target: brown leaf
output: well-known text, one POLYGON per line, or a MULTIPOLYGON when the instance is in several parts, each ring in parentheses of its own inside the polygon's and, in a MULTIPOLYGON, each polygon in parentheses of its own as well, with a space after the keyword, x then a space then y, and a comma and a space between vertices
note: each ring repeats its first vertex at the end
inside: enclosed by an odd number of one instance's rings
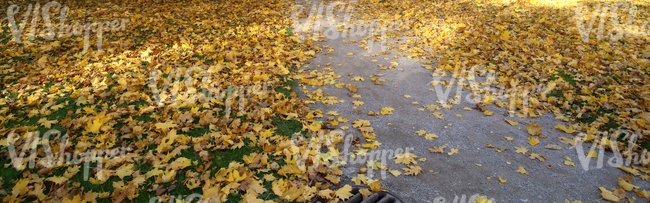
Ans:
POLYGON ((554 144, 548 144, 544 146, 546 147, 544 148, 558 150, 562 149, 562 147, 558 145, 554 144))
POLYGON ((40 175, 51 175, 54 173, 49 169, 51 168, 44 168, 38 171, 39 176, 40 175))
POLYGON ((159 196, 163 194, 166 190, 164 186, 163 185, 159 185, 157 189, 156 190, 156 196, 159 196))
POLYGON ((350 92, 355 93, 358 91, 357 86, 352 84, 347 84, 346 87, 350 92))
POLYGON ((171 192, 172 191, 177 188, 177 185, 178 181, 176 180, 174 180, 171 185, 167 188, 167 191, 171 192))
POLYGON ((479 104, 476 104, 474 108, 473 106, 473 109, 476 109, 483 112, 487 111, 487 108, 479 104))

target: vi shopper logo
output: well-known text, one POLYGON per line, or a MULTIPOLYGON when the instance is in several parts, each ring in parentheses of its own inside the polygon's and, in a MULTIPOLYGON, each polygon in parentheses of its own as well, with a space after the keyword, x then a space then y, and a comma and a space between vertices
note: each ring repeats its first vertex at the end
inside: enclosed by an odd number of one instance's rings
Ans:
POLYGON ((650 29, 648 25, 648 21, 641 18, 636 19, 637 13, 637 7, 624 2, 619 2, 612 4, 598 4, 594 6, 594 10, 590 12, 589 6, 581 5, 574 9, 575 13, 574 19, 582 40, 584 43, 589 42, 590 34, 594 33, 596 37, 596 40, 601 40, 605 36, 614 41, 620 40, 623 37, 642 36, 646 36, 650 35, 650 29))
POLYGON ((367 21, 356 21, 356 23, 352 23, 352 18, 356 4, 355 2, 343 3, 338 1, 328 3, 322 2, 309 5, 296 5, 291 8, 291 19, 293 22, 292 27, 294 32, 300 41, 304 43, 304 40, 319 41, 319 37, 324 37, 330 40, 352 37, 354 35, 364 37, 362 43, 366 44, 363 46, 370 54, 374 46, 380 46, 382 51, 386 51, 387 47, 387 32, 396 28, 395 22, 381 24, 375 20, 367 21), (376 41, 380 45, 374 45, 376 41), (318 32, 322 31, 322 35, 318 32))
POLYGON ((11 160, 11 164, 16 170, 21 171, 28 168, 33 169, 37 164, 42 168, 54 168, 66 165, 76 165, 84 163, 84 180, 88 180, 90 167, 101 171, 105 162, 114 158, 125 157, 127 152, 132 149, 126 146, 109 148, 79 150, 81 149, 67 150, 72 145, 69 134, 63 134, 57 130, 53 129, 44 133, 41 137, 38 131, 20 133, 10 132, 7 137, 4 144, 9 153, 9 157, 11 160), (91 161, 96 163, 95 167, 90 166, 91 161), (58 149, 58 151, 53 152, 53 149, 58 149), (45 152, 40 154, 38 152, 45 152))
POLYGON ((25 6, 16 5, 12 5, 7 8, 7 19, 11 33, 16 43, 22 43, 24 39, 23 33, 26 32, 28 41, 32 41, 37 37, 41 37, 47 40, 52 40, 56 38, 79 36, 83 34, 84 38, 84 48, 83 53, 87 53, 89 48, 90 32, 94 32, 97 38, 96 41, 98 51, 102 50, 103 38, 104 31, 124 31, 130 19, 126 18, 120 19, 115 19, 111 21, 97 22, 87 22, 84 24, 78 22, 67 24, 66 19, 70 13, 70 8, 55 1, 52 1, 42 6, 38 3, 25 6), (52 19, 52 15, 58 15, 58 24, 53 24, 52 19), (42 19, 43 26, 38 25, 42 19), (29 25, 28 31, 24 29, 29 25), (37 33, 37 28, 41 31, 37 33))

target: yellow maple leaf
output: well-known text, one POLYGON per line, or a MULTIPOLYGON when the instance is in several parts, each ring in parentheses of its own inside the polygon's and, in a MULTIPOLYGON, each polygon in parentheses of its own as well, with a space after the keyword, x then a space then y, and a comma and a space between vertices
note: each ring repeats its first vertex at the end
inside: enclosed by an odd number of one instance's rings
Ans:
POLYGON ((619 168, 621 170, 622 170, 627 173, 631 174, 635 176, 639 176, 640 174, 639 170, 627 167, 622 166, 618 166, 620 167, 616 167, 619 168))
POLYGON ((452 155, 458 153, 459 153, 459 149, 453 148, 451 148, 449 153, 448 154, 448 155, 452 155))
POLYGON ((314 132, 318 132, 321 128, 321 122, 319 121, 317 121, 313 123, 308 126, 308 130, 309 129, 314 132))
POLYGON ((178 171, 172 170, 167 170, 160 174, 159 173, 158 179, 157 177, 156 183, 165 183, 170 182, 174 179, 177 172, 178 171))
POLYGON ((134 165, 132 164, 127 164, 129 165, 124 165, 117 170, 115 174, 122 179, 125 177, 130 175, 134 173, 134 165))
POLYGON ((361 145, 365 148, 372 149, 374 149, 381 145, 381 143, 379 143, 379 142, 375 140, 373 143, 365 144, 361 145))
POLYGON ((415 133, 419 135, 420 136, 424 135, 425 133, 426 135, 426 131, 421 129, 415 132, 415 133))
POLYGON ((409 176, 415 176, 419 174, 422 170, 422 168, 416 165, 412 165, 407 168, 403 168, 401 169, 405 171, 404 175, 409 176))
POLYGON ((163 153, 167 151, 167 147, 172 145, 176 139, 177 138, 180 136, 176 134, 176 130, 174 129, 167 133, 166 137, 163 138, 161 142, 158 146, 157 149, 158 153, 163 153))
POLYGON ((60 184, 65 182, 69 179, 67 177, 57 176, 52 176, 54 177, 50 177, 44 180, 55 182, 53 183, 60 184))
MULTIPOLYGON (((51 128, 51 125, 59 122, 56 120, 49 121, 46 117, 44 117, 40 119, 37 122, 37 124, 40 124, 46 128, 51 128)), ((97 130, 99 130, 98 128, 97 130)))
POLYGON ((500 39, 505 40, 506 40, 510 37, 510 33, 512 32, 506 30, 506 31, 501 32, 500 37, 500 39))
POLYGON ((226 180, 230 182, 239 182, 243 180, 247 177, 247 174, 240 174, 237 170, 233 170, 228 176, 226 180))
POLYGON ((382 107, 381 114, 384 115, 390 115, 394 113, 392 112, 394 109, 390 107, 382 107))
POLYGON ((390 173, 394 176, 396 177, 402 174, 399 170, 394 170, 390 169, 388 170, 389 172, 390 173))
POLYGON ((367 182, 369 182, 368 186, 369 186, 371 191, 376 192, 384 191, 383 190, 381 186, 381 181, 383 180, 370 180, 367 182))
POLYGON ((526 127, 527 131, 530 135, 536 136, 541 135, 542 131, 542 127, 537 125, 536 126, 536 122, 537 121, 533 122, 526 127))
POLYGON ((432 112, 434 113, 430 113, 439 119, 444 119, 444 115, 442 113, 438 112, 432 112))
POLYGON ((601 197, 606 200, 613 202, 619 202, 620 200, 620 198, 619 197, 615 195, 613 191, 610 191, 603 187, 599 187, 599 188, 601 191, 601 197))
POLYGON ((170 128, 174 128, 178 126, 174 123, 174 122, 170 120, 170 121, 163 123, 158 123, 154 125, 157 128, 164 132, 169 131, 170 128))
POLYGON ((559 137, 559 138, 562 143, 574 146, 577 144, 577 140, 572 137, 570 137, 574 139, 572 139, 564 137, 559 137))
POLYGON ((336 116, 340 114, 336 111, 328 111, 326 114, 334 116, 336 116))
POLYGON ((362 134, 365 138, 370 139, 374 139, 376 138, 376 134, 374 133, 373 132, 371 136, 369 133, 370 132, 362 132, 362 134))
POLYGON ((524 168, 520 166, 520 167, 515 171, 521 173, 522 174, 529 175, 529 174, 524 168))
POLYGON ((369 197, 369 196, 373 194, 374 193, 369 190, 370 189, 365 188, 358 191, 360 192, 358 193, 362 194, 364 200, 365 199, 369 197))
POLYGON ((267 192, 268 190, 261 185, 259 184, 263 181, 259 180, 251 180, 253 181, 248 184, 248 189, 247 191, 251 192, 251 191, 259 195, 260 194, 267 192))
POLYGON ((506 119, 503 119, 512 126, 515 126, 519 124, 515 119, 510 120, 506 119))
POLYGON ((535 153, 530 153, 532 154, 528 157, 532 160, 537 159, 540 161, 544 162, 546 159, 547 158, 542 155, 535 153))
POLYGON ((425 139, 430 140, 434 140, 434 138, 438 138, 438 136, 434 133, 427 133, 424 137, 425 139))
POLYGON ((365 184, 366 184, 368 180, 368 176, 367 178, 364 174, 358 174, 358 175, 352 178, 351 181, 358 185, 365 184))
POLYGON ((575 163, 569 160, 565 160, 564 163, 564 164, 568 166, 572 166, 575 167, 576 166, 575 163))
POLYGON ((358 81, 364 81, 366 80, 362 77, 356 76, 352 78, 351 79, 351 80, 358 81))
POLYGON ((415 154, 411 153, 401 153, 403 154, 398 154, 394 156, 396 165, 397 164, 403 164, 407 165, 412 164, 417 164, 416 160, 414 159, 418 157, 415 154))
POLYGON ((82 203, 86 202, 86 201, 82 199, 80 195, 76 195, 71 199, 69 199, 66 197, 65 196, 62 202, 63 203, 82 203))
POLYGON ((639 187, 632 184, 626 181, 622 178, 619 178, 618 184, 620 187, 621 188, 626 191, 631 191, 636 189, 639 188, 639 187))
POLYGON ((518 153, 525 154, 528 152, 528 149, 524 147, 513 147, 517 150, 514 152, 518 153))
POLYGON ((186 179, 185 184, 186 187, 190 190, 192 190, 199 187, 200 186, 200 182, 196 179, 192 178, 190 179, 186 179))
POLYGON ((174 170, 183 169, 191 165, 191 160, 184 157, 180 157, 173 162, 169 164, 169 168, 173 169, 174 170))
POLYGON ((88 122, 86 128, 84 129, 88 132, 95 133, 95 134, 99 133, 99 131, 103 124, 100 120, 93 120, 88 122))
POLYGON ((326 199, 332 199, 333 197, 334 191, 333 191, 329 189, 324 189, 326 190, 322 190, 318 192, 318 195, 323 198, 326 199))
POLYGON ((351 193, 352 189, 352 187, 351 186, 346 184, 344 187, 340 188, 335 192, 335 196, 340 200, 346 200, 350 198, 353 194, 351 193))
POLYGON ((573 128, 572 124, 571 126, 570 124, 568 129, 566 126, 558 124, 559 125, 553 126, 557 129, 559 129, 565 132, 565 133, 569 133, 570 134, 576 132, 573 128))
POLYGON ((539 142, 539 138, 535 137, 530 137, 532 138, 528 138, 528 143, 533 146, 537 145, 539 142))

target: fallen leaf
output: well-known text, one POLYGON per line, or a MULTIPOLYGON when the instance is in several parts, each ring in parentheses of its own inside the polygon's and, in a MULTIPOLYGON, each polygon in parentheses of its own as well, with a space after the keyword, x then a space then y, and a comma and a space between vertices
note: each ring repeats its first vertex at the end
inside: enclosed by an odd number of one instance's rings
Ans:
POLYGON ((537 125, 536 126, 536 121, 531 123, 526 127, 528 133, 531 135, 536 136, 541 135, 542 131, 542 127, 537 125))
POLYGON ((510 120, 504 119, 504 120, 512 126, 515 126, 519 124, 519 123, 515 121, 515 119, 510 120))
POLYGON ((408 166, 408 168, 403 168, 401 169, 405 171, 404 175, 411 176, 417 176, 422 170, 422 168, 416 165, 410 165, 412 166, 408 166))
POLYGON ((540 161, 544 162, 546 159, 545 157, 539 154, 535 153, 530 153, 532 154, 528 157, 532 160, 537 159, 540 161))
POLYGON ((532 138, 528 138, 528 143, 532 146, 534 146, 538 144, 539 143, 539 139, 536 137, 530 137, 532 138))
POLYGON ((619 178, 618 184, 620 188, 621 188, 626 191, 631 191, 639 188, 639 187, 632 184, 628 182, 621 178, 619 178))
POLYGON ((524 147, 513 147, 517 150, 514 152, 518 153, 525 154, 528 152, 528 149, 524 147))
POLYGON ((61 184, 68 181, 68 178, 66 177, 56 176, 51 177, 47 178, 44 180, 51 181, 57 184, 61 184))
POLYGON ((443 146, 435 146, 432 148, 428 148, 428 150, 432 153, 444 153, 444 149, 448 146, 445 145, 441 145, 443 146))
POLYGON ((459 153, 459 150, 454 148, 451 148, 449 153, 447 154, 450 155, 450 156, 454 154, 459 153))
POLYGON ((398 154, 394 156, 396 165, 397 164, 403 164, 407 165, 412 164, 417 164, 416 160, 414 159, 418 157, 415 154, 411 153, 401 153, 403 154, 398 154))
POLYGON ((548 144, 544 146, 546 147, 544 148, 558 150, 562 149, 562 147, 558 145, 554 144, 548 144))
POLYGON ((522 174, 529 175, 529 174, 524 168, 520 166, 520 167, 515 171, 521 173, 522 174))
POLYGON ((425 139, 430 140, 434 140, 434 138, 438 138, 438 136, 436 134, 432 133, 427 133, 424 137, 425 139))
POLYGON ((613 202, 619 202, 620 200, 620 198, 615 195, 614 194, 613 192, 608 190, 603 187, 599 187, 599 188, 601 191, 601 197, 606 200, 613 202))
POLYGON ((384 115, 390 115, 394 113, 392 112, 394 109, 390 107, 382 107, 381 114, 384 115))
POLYGON ((421 129, 415 132, 415 133, 419 135, 420 136, 424 135, 425 133, 426 135, 426 131, 421 129))
POLYGON ((340 188, 334 193, 339 200, 346 200, 352 197, 352 193, 350 193, 352 190, 352 186, 348 185, 346 185, 341 188, 340 188))

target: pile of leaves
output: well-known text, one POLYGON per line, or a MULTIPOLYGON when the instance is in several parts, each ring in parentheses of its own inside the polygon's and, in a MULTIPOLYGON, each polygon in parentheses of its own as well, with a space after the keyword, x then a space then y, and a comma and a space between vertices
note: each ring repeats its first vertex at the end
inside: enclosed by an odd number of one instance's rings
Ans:
MULTIPOLYGON (((313 156, 298 156, 316 152, 319 147, 306 145, 314 142, 305 136, 319 135, 331 145, 342 141, 341 136, 316 127, 306 128, 323 115, 310 109, 290 90, 298 68, 319 50, 298 40, 292 33, 288 16, 292 2, 282 0, 186 1, 144 0, 132 1, 104 0, 76 0, 59 2, 70 9, 65 24, 100 22, 127 19, 126 30, 103 32, 103 50, 97 51, 94 33, 89 40, 90 52, 84 53, 84 36, 66 36, 49 39, 37 34, 48 27, 43 20, 36 20, 34 40, 29 38, 32 20, 22 21, 29 4, 36 5, 35 1, 2 2, 2 9, 16 4, 21 8, 15 16, 19 26, 25 25, 21 43, 16 43, 7 21, 1 21, 0 78, 0 135, 2 165, 0 192, 3 202, 46 201, 81 202, 148 202, 154 198, 161 200, 182 199, 196 192, 201 198, 221 202, 307 201, 317 195, 335 200, 349 198, 351 187, 342 187, 336 191, 329 190, 342 173, 335 162, 314 160, 313 156)), ((52 24, 58 25, 60 13, 51 11, 52 24)), ((334 154, 334 149, 322 154, 334 154)))

